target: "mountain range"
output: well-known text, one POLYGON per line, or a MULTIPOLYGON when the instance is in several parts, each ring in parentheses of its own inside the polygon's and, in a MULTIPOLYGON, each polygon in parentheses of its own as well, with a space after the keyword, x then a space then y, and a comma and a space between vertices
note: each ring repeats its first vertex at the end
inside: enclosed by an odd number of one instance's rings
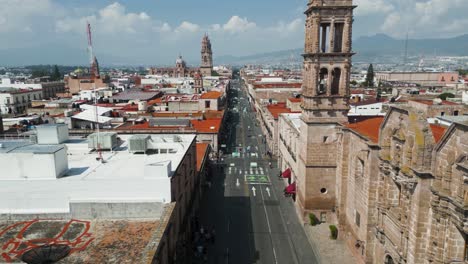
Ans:
MULTIPOLYGON (((405 52, 406 40, 402 39, 396 39, 384 34, 376 34, 378 35, 361 37, 353 41, 353 50, 357 53, 354 60, 363 61, 372 61, 379 57, 389 57, 402 56, 405 52)), ((435 39, 408 39, 408 56, 427 56, 432 55, 455 56, 468 56, 468 34, 451 38, 435 39)), ((286 63, 302 60, 301 54, 303 53, 303 48, 293 49, 252 55, 239 57, 231 56, 222 56, 217 58, 216 62, 224 64, 238 64, 273 63, 286 63)))
MULTIPOLYGON (((4 50, 0 50, 0 66, 7 65, 59 64, 66 65, 87 65, 87 55, 86 50, 82 50, 56 44, 55 42, 48 45, 43 45, 39 47, 21 48, 11 48, 4 50)), ((389 57, 404 56, 406 40, 402 39, 396 39, 384 34, 378 34, 373 36, 359 37, 353 41, 353 50, 357 53, 354 59, 355 61, 368 62, 378 61, 380 58, 389 57)), ((468 56, 468 34, 451 38, 431 39, 408 39, 408 56, 427 56, 431 55, 458 56, 468 56)), ((247 56, 234 56, 228 55, 215 57, 215 64, 230 64, 234 65, 255 64, 279 64, 298 63, 302 61, 303 48, 299 48, 272 52, 255 54, 247 56)), ((98 58, 102 65, 107 66, 133 65, 137 64, 138 58, 126 58, 125 56, 105 53, 100 53, 98 58)), ((197 63, 196 58, 192 62, 197 63)))

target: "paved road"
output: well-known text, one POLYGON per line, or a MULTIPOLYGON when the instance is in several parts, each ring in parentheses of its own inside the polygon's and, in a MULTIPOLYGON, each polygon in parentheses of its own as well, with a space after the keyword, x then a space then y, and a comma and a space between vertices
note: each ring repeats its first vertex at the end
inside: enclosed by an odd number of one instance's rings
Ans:
POLYGON ((223 164, 215 169, 213 184, 204 197, 200 219, 202 224, 207 228, 216 230, 216 243, 208 248, 209 256, 208 263, 263 264, 287 264, 318 263, 297 216, 291 199, 283 196, 284 182, 277 177, 280 172, 276 169, 270 169, 269 162, 276 162, 263 157, 266 151, 262 139, 261 131, 255 124, 255 116, 250 107, 245 91, 241 90, 238 82, 234 81, 233 89, 230 94, 228 125, 227 149, 223 164))

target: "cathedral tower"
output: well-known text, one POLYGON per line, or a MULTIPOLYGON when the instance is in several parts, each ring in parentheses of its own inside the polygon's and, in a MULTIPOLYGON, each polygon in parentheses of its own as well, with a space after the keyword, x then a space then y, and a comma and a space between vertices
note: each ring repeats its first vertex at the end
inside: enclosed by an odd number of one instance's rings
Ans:
POLYGON ((211 44, 211 42, 207 34, 205 34, 202 41, 201 58, 201 65, 200 70, 202 75, 205 76, 212 76, 213 64, 213 54, 211 44))
POLYGON ((302 108, 301 141, 305 145, 300 152, 299 167, 300 172, 297 179, 298 193, 298 202, 303 212, 314 211, 321 215, 322 219, 330 216, 336 205, 336 165, 338 134, 337 129, 340 123, 347 122, 347 114, 349 110, 349 87, 352 51, 351 44, 354 5, 352 0, 309 0, 308 8, 305 12, 306 16, 305 45, 302 95, 303 99, 302 108))

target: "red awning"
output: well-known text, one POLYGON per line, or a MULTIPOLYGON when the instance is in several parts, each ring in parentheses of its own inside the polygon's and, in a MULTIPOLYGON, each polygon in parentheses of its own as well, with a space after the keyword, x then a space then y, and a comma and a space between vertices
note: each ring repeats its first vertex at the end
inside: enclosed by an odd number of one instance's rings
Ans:
POLYGON ((291 169, 290 168, 286 169, 282 174, 282 177, 285 178, 291 178, 291 169))
POLYGON ((295 194, 296 192, 296 184, 295 182, 286 187, 285 191, 287 192, 285 193, 291 194, 295 194))

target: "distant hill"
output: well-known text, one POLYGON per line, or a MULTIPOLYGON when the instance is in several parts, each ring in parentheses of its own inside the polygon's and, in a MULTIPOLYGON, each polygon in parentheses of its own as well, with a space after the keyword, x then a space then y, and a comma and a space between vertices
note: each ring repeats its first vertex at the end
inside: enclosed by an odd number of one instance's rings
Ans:
MULTIPOLYGON (((408 39, 408 54, 413 56, 426 55, 431 55, 435 54, 449 56, 468 56, 468 34, 452 38, 438 39, 408 39)), ((384 34, 379 34, 372 36, 361 37, 353 41, 353 50, 357 53, 356 58, 360 60, 366 60, 372 58, 386 56, 400 56, 404 53, 405 43, 405 39, 396 39, 384 34)), ((303 48, 266 53, 240 57, 230 56, 222 56, 215 59, 218 63, 232 64, 267 63, 287 63, 294 59, 298 61, 302 60, 301 54, 303 53, 303 48)))

